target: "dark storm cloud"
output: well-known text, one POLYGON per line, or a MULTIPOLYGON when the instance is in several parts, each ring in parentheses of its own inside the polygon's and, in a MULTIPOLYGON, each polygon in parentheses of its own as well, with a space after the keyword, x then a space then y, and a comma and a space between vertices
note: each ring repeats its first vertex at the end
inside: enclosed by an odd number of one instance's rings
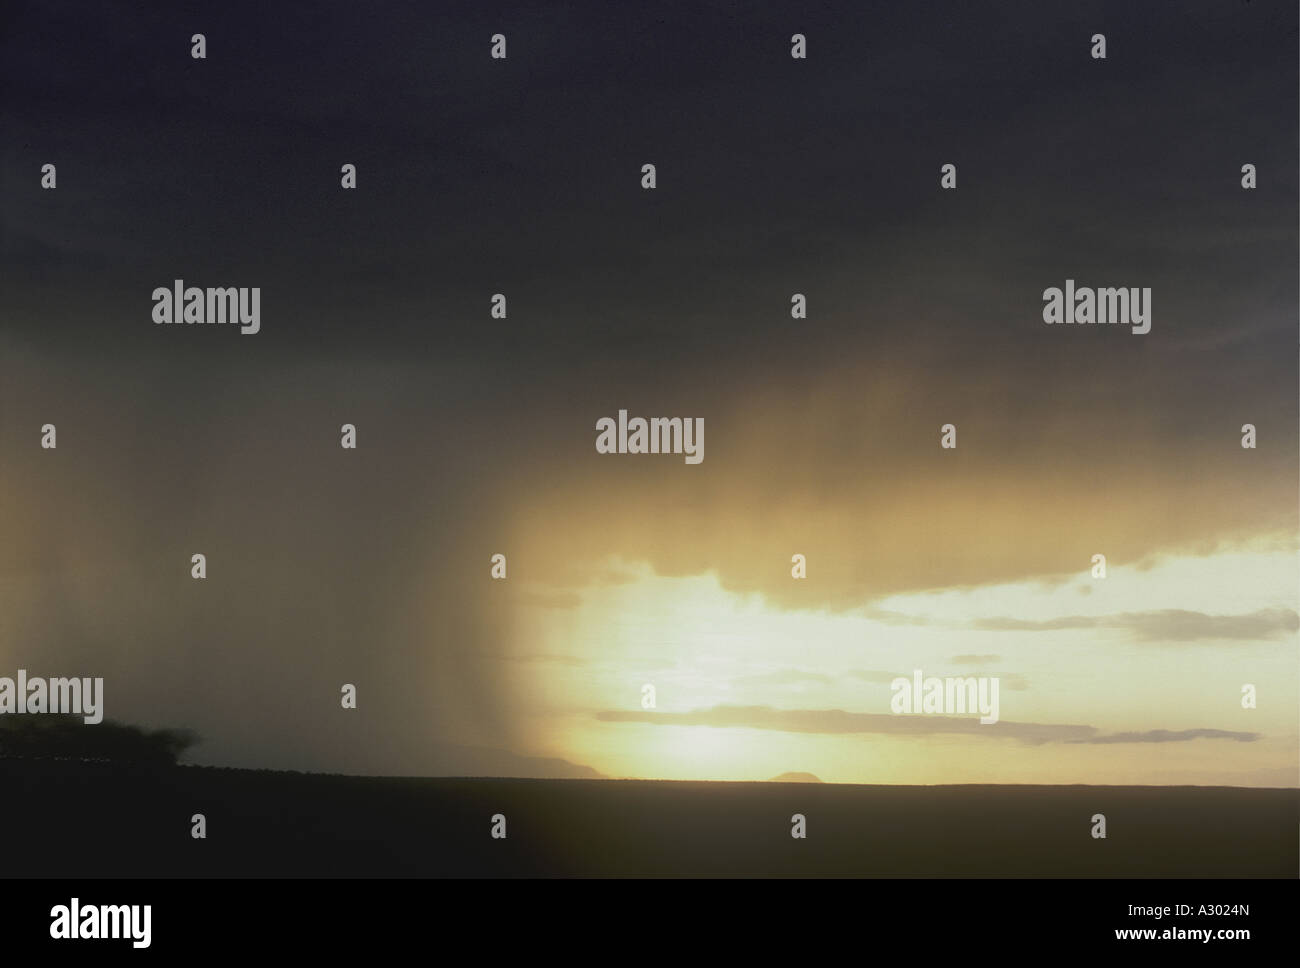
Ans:
MULTIPOLYGON (((1170 11, 1081 6, 1066 12, 1023 2, 974 11, 951 5, 926 15, 845 3, 782 11, 695 4, 668 18, 652 9, 593 3, 548 10, 534 5, 323 5, 313 17, 288 17, 252 4, 167 8, 145 15, 128 6, 20 5, 10 16, 5 66, 7 256, 22 298, 49 305, 48 283, 97 281, 116 319, 109 348, 154 348, 152 329, 132 324, 155 276, 230 274, 264 285, 271 321, 259 352, 454 356, 527 373, 539 356, 560 372, 602 360, 626 380, 629 355, 674 365, 670 378, 687 380, 738 356, 798 367, 850 343, 881 348, 935 344, 1002 369, 1025 331, 996 323, 1021 316, 1040 343, 1039 292, 1067 275, 1138 275, 1158 291, 1157 325, 1178 318, 1178 340, 1228 340, 1259 364, 1272 357, 1239 342, 1257 328, 1286 326, 1290 281, 1272 275, 1262 247, 1292 240, 1291 142, 1274 129, 1279 92, 1266 52, 1285 48, 1291 23, 1276 12, 1216 3, 1170 11), (1244 204, 1235 176, 1244 152, 1270 177, 1269 206, 1244 204), (811 291, 820 349, 780 309, 795 289, 811 291), (507 344, 486 323, 486 295, 507 290, 516 306, 507 344), (63 161, 56 197, 27 190, 22 176, 46 160, 63 161), (1189 260, 1232 272, 1243 284, 1229 291, 1181 268, 1189 260), (1090 61, 1086 40, 1101 22, 1112 37, 1108 61, 1090 61), (959 191, 934 191, 943 159, 960 164, 959 191), (659 165, 661 187, 651 196, 636 187, 643 161, 659 165), (359 164, 359 190, 339 191, 338 166, 346 159, 359 164), (499 29, 511 37, 507 62, 487 58, 488 38, 499 29), (787 57, 794 28, 811 37, 807 62, 787 57), (207 32, 209 59, 189 60, 189 35, 207 32), (1188 98, 1189 86, 1202 89, 1211 57, 1215 98, 1188 98)), ((70 326, 96 342, 106 333, 80 291, 56 293, 70 326)), ((1132 356, 1131 348, 1093 342, 1054 350, 1113 365, 1132 356)), ((1024 374, 1016 395, 1029 395, 1046 375, 1024 374)))

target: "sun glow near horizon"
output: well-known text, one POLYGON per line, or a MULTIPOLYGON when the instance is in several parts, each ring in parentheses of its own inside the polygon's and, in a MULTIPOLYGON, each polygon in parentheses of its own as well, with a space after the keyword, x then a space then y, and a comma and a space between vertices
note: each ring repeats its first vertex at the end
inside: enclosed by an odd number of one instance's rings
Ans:
POLYGON ((519 695, 530 697, 522 714, 542 748, 610 775, 646 778, 760 780, 798 770, 828 781, 864 783, 1184 783, 1277 786, 1297 785, 1294 667, 1296 553, 1259 542, 1206 556, 1167 556, 1140 566, 1112 566, 1106 579, 1076 576, 894 595, 848 611, 779 608, 761 594, 725 590, 714 573, 677 578, 658 575, 646 564, 610 559, 603 568, 604 580, 573 590, 565 605, 540 595, 529 598, 527 627, 538 629, 537 646, 514 664, 519 695), (1257 738, 1035 743, 990 735, 907 735, 818 724, 818 713, 889 714, 891 678, 910 676, 916 668, 928 675, 999 677, 1003 722, 1088 725, 1104 735, 1207 729, 1257 738), (753 725, 678 725, 671 716, 723 708, 753 709, 753 725), (1256 709, 1241 709, 1239 688, 1244 683, 1291 683, 1288 696, 1269 686, 1256 709), (642 689, 654 685, 655 707, 641 722, 600 719, 601 713, 641 712, 642 689), (794 730, 778 714, 792 709, 809 713, 794 730), (1239 629, 1223 616, 1247 616, 1239 629))

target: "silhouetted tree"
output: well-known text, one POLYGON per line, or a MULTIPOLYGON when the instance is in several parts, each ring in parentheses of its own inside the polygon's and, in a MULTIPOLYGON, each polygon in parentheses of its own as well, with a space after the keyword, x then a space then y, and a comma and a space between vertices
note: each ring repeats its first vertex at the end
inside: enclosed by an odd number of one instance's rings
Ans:
POLYGON ((109 721, 88 725, 79 715, 28 715, 0 714, 0 758, 93 760, 152 766, 173 765, 184 751, 200 740, 193 731, 167 729, 147 731, 135 726, 109 721))

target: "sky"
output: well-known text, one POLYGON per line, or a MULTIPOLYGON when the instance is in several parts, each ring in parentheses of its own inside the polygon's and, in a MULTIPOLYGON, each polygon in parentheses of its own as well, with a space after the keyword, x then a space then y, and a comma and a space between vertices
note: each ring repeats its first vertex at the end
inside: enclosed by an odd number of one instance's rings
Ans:
POLYGON ((0 40, 0 674, 103 676, 108 719, 197 730, 194 763, 360 773, 554 775, 753 780, 795 770, 856 783, 1176 783, 1289 786, 1300 784, 1297 664, 1297 14, 1294 4, 1252 2, 1132 4, 691 4, 653 10, 602 3, 318 5, 307 14, 258 6, 10 4, 0 40), (1000 677, 1001 723, 975 728, 941 716, 893 716, 889 681, 924 674, 1000 677), (261 287, 261 331, 154 325, 151 292, 180 278, 188 285, 261 287), (1152 331, 1044 325, 1042 291, 1065 283, 1152 288, 1152 331), (704 418, 705 458, 597 453, 596 422, 619 413, 704 418), (791 294, 807 295, 807 319, 790 318, 791 294), (341 424, 356 425, 357 449, 339 447, 341 424), (357 709, 340 708, 341 684, 357 686, 357 709), (789 57, 793 33, 807 35, 807 59, 789 57), (191 554, 207 555, 207 578, 191 579, 191 554), (490 317, 492 294, 508 296, 507 319, 490 317), (940 189, 939 166, 952 163, 958 188, 940 189), (357 165, 357 189, 340 187, 342 164, 357 165), (57 425, 57 449, 39 446, 43 424, 57 425), (488 56, 496 32, 507 35, 506 60, 488 56), (1107 35, 1106 60, 1088 56, 1096 32, 1107 35), (1257 166, 1258 188, 1241 189, 1244 163, 1257 166), (957 426, 957 449, 939 447, 945 423, 957 426), (57 165, 57 189, 40 188, 45 163, 57 165), (791 555, 806 556, 807 578, 791 578, 791 555))

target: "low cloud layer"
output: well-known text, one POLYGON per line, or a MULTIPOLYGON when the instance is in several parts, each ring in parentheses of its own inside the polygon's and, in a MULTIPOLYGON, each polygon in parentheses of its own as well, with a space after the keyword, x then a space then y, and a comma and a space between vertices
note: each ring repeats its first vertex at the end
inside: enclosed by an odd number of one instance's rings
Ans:
POLYGON ((1237 615, 1214 615, 1193 611, 1174 609, 1144 612, 1130 612, 1104 616, 1071 616, 1042 621, 1031 621, 1005 617, 997 617, 975 620, 970 626, 980 630, 1009 631, 1053 631, 1071 629, 1115 629, 1129 631, 1140 641, 1186 642, 1200 640, 1255 640, 1276 638, 1300 630, 1300 617, 1293 609, 1275 608, 1237 615))
POLYGON ((1052 742, 1100 744, 1123 743, 1161 743, 1208 739, 1228 739, 1250 743, 1260 738, 1259 733, 1204 729, 1174 731, 1162 730, 1100 734, 1096 727, 1088 725, 1029 723, 1004 721, 983 725, 975 718, 857 713, 838 709, 818 710, 790 710, 761 706, 719 706, 685 712, 631 711, 604 711, 597 713, 597 719, 608 722, 634 722, 660 725, 763 729, 797 733, 842 734, 870 733, 897 736, 924 736, 940 734, 956 734, 1015 739, 1034 745, 1052 742))

